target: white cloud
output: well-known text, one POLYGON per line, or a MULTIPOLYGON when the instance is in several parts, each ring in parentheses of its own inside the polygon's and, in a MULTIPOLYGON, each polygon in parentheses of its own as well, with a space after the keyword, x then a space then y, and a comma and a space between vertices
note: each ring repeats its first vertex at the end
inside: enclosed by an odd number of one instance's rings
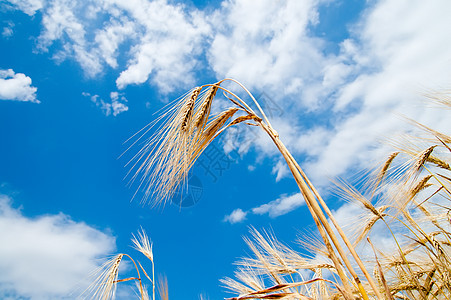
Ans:
POLYGON ((205 46, 202 42, 210 30, 201 12, 181 4, 169 4, 165 1, 132 0, 128 1, 105 0, 97 1, 82 1, 52 0, 43 9, 42 31, 38 39, 38 50, 47 51, 58 41, 62 47, 54 47, 56 51, 53 56, 56 60, 75 59, 83 69, 88 77, 98 76, 108 66, 115 69, 121 68, 116 81, 117 87, 122 89, 131 84, 140 84, 150 81, 159 88, 161 92, 166 93, 173 91, 176 87, 186 87, 195 83, 193 71, 198 61, 198 56, 203 50, 205 46), (123 61, 127 61, 126 65, 117 63, 119 58, 123 61))
POLYGON ((273 174, 276 174, 276 182, 280 181, 281 179, 290 173, 290 172, 285 161, 281 160, 279 160, 273 168, 272 171, 273 174))
POLYGON ((33 15, 39 10, 43 7, 43 1, 41 0, 6 0, 18 9, 31 16, 33 15))
MULTIPOLYGON (((257 2, 248 0, 224 1, 216 11, 203 12, 189 6, 158 1, 137 0, 121 1, 117 0, 85 1, 52 0, 42 8, 43 29, 39 38, 39 45, 44 51, 52 46, 59 51, 54 56, 60 59, 75 58, 89 76, 98 76, 106 68, 117 69, 116 85, 120 90, 134 84, 150 82, 166 94, 180 87, 188 87, 195 83, 194 73, 205 51, 210 65, 218 78, 229 76, 239 79, 258 95, 262 90, 284 111, 284 115, 271 118, 282 139, 295 156, 306 160, 303 164, 314 179, 342 175, 353 166, 366 166, 369 156, 382 152, 374 149, 378 139, 402 129, 404 125, 391 112, 400 112, 433 126, 449 127, 449 119, 436 112, 425 112, 417 102, 417 94, 425 89, 446 87, 450 81, 451 58, 449 54, 450 40, 443 37, 443 29, 451 27, 451 20, 446 13, 451 9, 449 1, 440 0, 429 3, 421 0, 410 1, 382 0, 369 3, 358 24, 347 24, 351 36, 341 42, 339 53, 326 52, 327 37, 315 36, 315 25, 321 22, 318 7, 334 2, 318 0, 280 2, 267 0, 257 2)), ((268 138, 258 133, 252 141, 264 155, 276 155, 275 149, 268 138)), ((235 138, 232 147, 238 147, 241 153, 249 150, 235 138)), ((114 109, 106 105, 103 110, 112 114, 114 109)), ((117 111, 125 107, 118 104, 117 111)), ((332 5, 323 9, 335 9, 332 5)))
POLYGON ((82 13, 87 9, 89 2, 81 2, 65 0, 53 0, 47 5, 43 11, 42 24, 44 27, 38 39, 38 48, 42 51, 48 51, 49 47, 56 41, 60 41, 63 47, 53 55, 56 60, 63 60, 67 58, 73 58, 81 65, 87 76, 94 77, 102 71, 102 67, 101 58, 96 49, 91 46, 85 37, 91 32, 87 32, 86 27, 90 25, 82 13))
POLYGON ((101 99, 99 95, 92 95, 86 92, 83 92, 82 95, 86 97, 89 97, 92 102, 98 107, 99 107, 106 116, 112 115, 115 116, 123 112, 128 111, 127 100, 121 93, 117 92, 111 92, 110 94, 111 102, 106 102, 102 99, 101 99))
POLYGON ((21 299, 73 299, 76 295, 72 294, 94 269, 98 268, 99 258, 104 257, 115 250, 115 239, 111 236, 80 222, 75 222, 68 216, 61 213, 57 215, 46 215, 30 218, 23 215, 20 210, 12 207, 11 199, 4 195, 0 195, 0 270, 0 298, 21 299))
POLYGON ((392 136, 405 130, 405 122, 399 119, 394 113, 401 113, 435 128, 446 130, 451 124, 445 112, 436 110, 426 110, 421 102, 419 94, 428 89, 440 89, 449 86, 450 79, 451 57, 448 50, 451 46, 451 41, 442 37, 443 28, 451 28, 451 20, 445 12, 451 8, 450 1, 437 1, 432 4, 421 1, 379 1, 374 7, 370 8, 355 31, 356 35, 355 39, 343 41, 342 51, 337 58, 340 62, 335 67, 338 73, 354 73, 356 78, 343 84, 339 83, 335 86, 338 95, 334 100, 334 114, 340 116, 340 120, 335 123, 335 128, 329 131, 327 144, 317 149, 316 157, 309 167, 317 175, 326 173, 330 176, 341 175, 353 165, 369 167, 368 158, 383 152, 375 149, 377 140, 387 136, 392 136))
POLYGON ((284 195, 277 199, 270 202, 251 209, 247 211, 243 211, 243 210, 239 208, 232 211, 230 215, 225 216, 224 220, 233 224, 238 223, 244 221, 249 214, 254 214, 259 215, 268 214, 270 218, 275 218, 282 215, 286 214, 292 211, 305 204, 304 198, 299 192, 290 196, 284 195))
POLYGON ((252 209, 252 213, 261 215, 264 214, 269 214, 270 217, 273 218, 286 214, 305 204, 304 198, 299 192, 290 196, 283 196, 275 200, 252 209))
POLYGON ((108 65, 114 68, 118 67, 117 59, 118 53, 118 47, 126 40, 130 38, 136 37, 135 30, 137 25, 124 17, 122 17, 118 20, 114 20, 109 24, 103 28, 99 29, 96 34, 95 38, 95 42, 98 44, 99 54, 108 65))
POLYGON ((7 38, 12 36, 14 33, 12 28, 10 27, 4 27, 2 32, 2 36, 7 38))
MULTIPOLYGON (((308 25, 317 22, 317 9, 321 2, 311 1, 296 5, 288 1, 282 5, 270 3, 258 5, 243 0, 224 3, 220 14, 226 21, 218 18, 215 27, 219 28, 209 52, 210 62, 218 77, 234 76, 255 91, 262 89, 284 110, 283 116, 270 119, 282 140, 297 158, 304 160, 302 165, 315 182, 322 184, 328 183, 328 178, 343 175, 353 167, 370 167, 385 151, 379 148, 380 139, 406 131, 406 123, 395 115, 401 113, 435 128, 447 130, 451 124, 445 112, 424 109, 420 94, 429 89, 449 88, 451 61, 450 49, 451 41, 443 38, 443 29, 451 27, 451 20, 445 12, 451 10, 451 3, 447 1, 426 2, 422 1, 399 1, 387 0, 370 3, 357 24, 348 24, 352 36, 341 42, 339 54, 326 53, 324 47, 326 42, 323 38, 311 36, 313 31, 308 31, 308 25), (274 17, 284 22, 270 22, 274 17)), ((269 138, 265 137, 252 143, 259 148, 259 152, 269 156, 277 155, 269 138)), ((278 181, 284 173, 277 173, 278 181)))
POLYGON ((242 209, 238 208, 239 209, 235 209, 230 215, 225 216, 224 220, 225 222, 229 222, 232 224, 241 222, 245 220, 246 218, 247 212, 244 212, 242 209))
POLYGON ((32 82, 31 78, 22 73, 15 73, 12 69, 4 70, 0 70, 0 100, 6 100, 27 101, 31 102, 40 103, 36 98, 37 87, 31 86, 32 82))
POLYGON ((139 42, 132 47, 131 51, 132 59, 129 60, 127 69, 122 71, 116 82, 119 90, 131 84, 140 84, 146 82, 152 73, 151 81, 157 85, 163 93, 172 91, 176 87, 189 86, 195 83, 193 70, 197 62, 196 56, 201 52, 203 47, 202 42, 209 30, 208 24, 203 21, 204 16, 199 11, 191 11, 182 5, 171 6, 164 1, 148 1, 137 0, 133 1, 111 1, 115 6, 128 12, 137 24, 142 28, 142 32, 138 38, 139 42))
POLYGON ((4 23, 7 25, 4 28, 3 26, 2 35, 3 37, 8 39, 14 35, 14 29, 13 31, 14 25, 15 24, 10 21, 9 21, 4 23))
MULTIPOLYGON (((209 53, 209 62, 219 78, 228 77, 237 78, 251 89, 260 89, 281 95, 293 94, 308 90, 311 82, 317 80, 320 75, 319 71, 324 63, 324 57, 321 52, 322 40, 308 35, 308 26, 314 24, 318 21, 318 15, 316 9, 319 1, 314 0, 304 1, 257 1, 239 0, 235 1, 224 1, 221 8, 212 18, 213 27, 217 29, 209 53)), ((313 99, 304 96, 303 101, 313 102, 313 99)))

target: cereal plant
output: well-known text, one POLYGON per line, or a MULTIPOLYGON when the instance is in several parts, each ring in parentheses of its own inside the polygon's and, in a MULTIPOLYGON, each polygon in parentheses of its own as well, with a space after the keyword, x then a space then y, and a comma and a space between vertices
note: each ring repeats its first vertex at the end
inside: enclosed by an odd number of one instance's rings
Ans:
MULTIPOLYGON (((279 242, 273 235, 253 229, 251 233, 252 238, 245 240, 255 256, 241 260, 235 279, 225 278, 222 283, 238 295, 230 299, 240 300, 252 299, 449 299, 451 285, 450 229, 451 171, 450 165, 451 137, 412 121, 426 133, 426 137, 406 137, 400 142, 394 143, 397 149, 374 175, 367 177, 364 190, 358 190, 344 182, 339 182, 340 197, 360 206, 363 212, 353 232, 345 232, 339 224, 321 196, 284 144, 254 97, 241 83, 232 79, 225 79, 213 84, 209 84, 194 88, 165 110, 157 120, 144 128, 134 136, 135 140, 130 147, 136 146, 138 141, 144 141, 144 145, 129 162, 131 182, 137 180, 140 191, 144 192, 143 201, 162 206, 186 180, 189 170, 208 145, 224 131, 233 126, 255 126, 266 132, 284 158, 303 196, 318 230, 319 239, 312 238, 304 243, 310 245, 310 256, 303 255, 279 242), (373 244, 369 236, 373 228, 381 223, 390 234, 395 246, 388 252, 373 244), (355 249, 363 244, 371 248, 372 259, 365 258, 355 249), (223 107, 224 100, 216 99, 219 91, 230 106, 217 112, 215 105, 223 107), (251 102, 246 102, 235 93, 239 88, 251 102), (147 132, 156 127, 156 133, 146 140, 147 132)), ((97 294, 103 299, 113 298, 115 285, 123 280, 117 280, 117 268, 123 255, 114 258, 102 274, 97 294)), ((136 266, 138 277, 125 279, 137 281, 142 299, 148 299, 136 266)), ((446 97, 438 97, 438 101, 450 108, 451 100, 446 97)), ((134 242, 138 250, 145 254, 147 247, 141 242, 134 242)), ((141 267, 146 276, 150 279, 155 290, 154 282, 141 267)))
MULTIPOLYGON (((148 274, 140 262, 133 259, 130 255, 122 253, 116 255, 107 261, 93 274, 94 279, 91 285, 81 296, 81 298, 94 299, 100 299, 105 300, 110 299, 114 299, 116 294, 117 284, 123 282, 135 282, 137 287, 140 299, 145 300, 156 300, 156 290, 154 260, 152 246, 146 233, 142 229, 136 238, 133 234, 132 243, 134 248, 146 257, 151 262, 151 273, 148 274), (131 277, 120 279, 118 278, 119 272, 119 268, 124 259, 129 259, 132 263, 136 273, 135 277, 131 277), (147 279, 151 285, 151 296, 150 296, 143 280, 147 279)), ((158 285, 161 300, 167 300, 168 298, 167 283, 165 279, 158 285)))

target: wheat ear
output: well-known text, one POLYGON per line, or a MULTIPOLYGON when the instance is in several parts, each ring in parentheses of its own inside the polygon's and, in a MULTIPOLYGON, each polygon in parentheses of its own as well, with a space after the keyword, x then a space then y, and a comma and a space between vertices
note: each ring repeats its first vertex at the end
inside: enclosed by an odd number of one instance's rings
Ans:
POLYGON ((181 126, 181 130, 183 131, 187 131, 188 127, 188 125, 190 125, 193 112, 195 104, 195 102, 202 88, 203 87, 198 87, 193 90, 193 91, 190 98, 189 99, 184 105, 182 109, 181 117, 182 119, 181 126))

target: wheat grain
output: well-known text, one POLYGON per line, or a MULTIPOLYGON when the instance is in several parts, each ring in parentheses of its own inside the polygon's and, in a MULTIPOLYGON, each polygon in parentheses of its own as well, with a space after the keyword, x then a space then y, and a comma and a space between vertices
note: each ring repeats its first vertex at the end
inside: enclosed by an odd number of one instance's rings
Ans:
MULTIPOLYGON (((408 139, 400 145, 400 152, 392 153, 381 167, 371 183, 375 192, 369 195, 348 186, 343 190, 349 195, 343 197, 359 203, 365 210, 365 219, 360 219, 358 242, 368 235, 378 220, 383 219, 391 232, 393 227, 388 219, 407 228, 407 237, 416 241, 415 247, 408 248, 398 244, 395 260, 380 265, 376 255, 379 286, 374 285, 372 277, 368 274, 362 261, 340 226, 336 225, 332 214, 329 209, 294 159, 285 147, 261 110, 259 114, 263 116, 265 121, 258 117, 247 104, 231 92, 220 86, 221 80, 202 93, 202 87, 194 89, 174 109, 160 136, 151 141, 158 141, 160 146, 149 143, 148 148, 139 153, 138 159, 144 162, 138 170, 146 175, 154 168, 153 176, 143 182, 148 186, 154 186, 158 197, 168 197, 186 177, 188 171, 209 143, 228 127, 241 123, 257 125, 268 133, 286 160, 312 214, 324 241, 322 245, 311 252, 318 258, 324 256, 333 261, 319 262, 307 259, 279 243, 275 238, 254 232, 254 241, 246 240, 255 257, 240 262, 242 268, 237 276, 244 284, 229 279, 223 282, 241 294, 233 299, 272 299, 292 297, 303 299, 303 291, 293 291, 293 287, 309 290, 303 286, 307 280, 299 282, 295 276, 301 275, 301 271, 311 275, 311 270, 320 277, 323 270, 338 274, 345 291, 342 296, 350 300, 352 293, 365 299, 381 297, 380 291, 384 291, 387 298, 399 293, 399 299, 406 295, 412 298, 434 295, 441 289, 440 296, 450 292, 446 282, 451 273, 448 261, 448 246, 451 235, 438 222, 424 207, 417 205, 414 198, 422 190, 430 185, 430 178, 435 177, 434 184, 442 187, 431 196, 451 198, 450 189, 446 187, 451 181, 447 172, 450 168, 447 158, 438 157, 438 150, 451 150, 448 145, 451 138, 446 135, 427 129, 434 138, 420 140, 434 142, 432 146, 423 151, 408 139), (236 106, 211 117, 213 99, 220 88, 225 96, 236 106), (333 223, 368 282, 361 282, 331 226, 329 220, 333 223), (418 220, 419 209, 439 228, 440 236, 430 235, 430 231, 424 229, 418 220), (439 168, 425 168, 431 174, 417 181, 419 174, 428 163, 440 167, 440 174, 431 172, 439 168), (410 155, 411 159, 392 168, 393 162, 401 152, 410 155), (265 289, 267 278, 276 285, 265 289), (245 115, 233 118, 240 109, 245 115), (399 205, 390 205, 389 198, 399 205), (387 176, 391 168, 395 171, 387 176), (372 204, 377 201, 379 208, 372 204), (438 271, 431 272, 432 266, 438 271), (410 200, 416 205, 408 205, 410 200), (349 283, 355 284, 353 289, 349 283), (383 277, 387 276, 385 284, 383 277)), ((312 293, 323 296, 329 291, 324 288, 326 281, 321 281, 322 287, 319 293, 316 282, 312 287, 312 293)), ((135 247, 152 251, 151 245, 144 246, 136 239, 135 247)), ((334 293, 330 297, 339 297, 334 293)), ((247 94, 255 101, 252 95, 247 94)))

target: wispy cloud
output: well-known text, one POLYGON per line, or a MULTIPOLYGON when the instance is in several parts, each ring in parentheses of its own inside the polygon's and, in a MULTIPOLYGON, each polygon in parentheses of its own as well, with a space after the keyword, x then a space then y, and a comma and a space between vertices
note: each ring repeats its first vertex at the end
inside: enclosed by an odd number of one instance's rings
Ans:
POLYGON ((111 115, 116 116, 119 114, 128 110, 128 106, 126 104, 127 100, 122 93, 116 92, 111 92, 110 97, 111 101, 109 102, 104 101, 99 95, 92 95, 86 92, 83 92, 82 95, 89 98, 95 105, 101 109, 103 113, 107 116, 111 115))
POLYGON ((0 68, 0 100, 4 100, 27 101, 36 103, 40 102, 36 97, 37 88, 32 86, 32 82, 31 78, 22 73, 15 73, 12 69, 2 70, 0 68))
POLYGON ((23 215, 21 210, 12 207, 12 199, 4 195, 0 195, 0 270, 0 298, 5 299, 73 299, 76 295, 72 294, 77 288, 81 288, 88 275, 98 266, 99 258, 115 250, 115 239, 111 236, 80 222, 75 222, 68 216, 61 213, 56 215, 46 215, 30 218, 23 215))
MULTIPOLYGON (((312 28, 321 21, 318 11, 321 1, 287 1, 282 4, 262 1, 258 4, 238 0, 224 3, 217 13, 222 18, 213 18, 216 30, 209 53, 209 62, 219 78, 230 76, 237 78, 254 90, 263 90, 284 110, 283 115, 273 117, 272 121, 281 138, 300 161, 313 181, 321 185, 329 184, 329 178, 344 175, 354 167, 363 168, 372 167, 387 151, 378 144, 382 138, 407 131, 407 124, 396 115, 401 113, 439 129, 448 129, 451 122, 444 112, 437 110, 427 110, 421 102, 421 94, 429 89, 439 89, 449 86, 451 62, 449 51, 451 41, 438 33, 451 26, 451 20, 444 11, 451 8, 450 1, 438 1, 433 4, 422 1, 377 1, 368 5, 357 23, 348 25, 349 37, 340 42, 337 53, 326 51, 327 39, 313 34, 312 28)), ((258 136, 251 144, 259 148, 259 152, 271 156, 279 155, 267 137, 258 136)), ((263 205, 260 209, 245 211, 240 215, 262 211, 275 215, 292 199, 263 205)), ((278 162, 273 169, 277 181, 288 175, 284 164, 278 162)), ((237 139, 236 134, 229 134, 229 140, 237 139)), ((234 143, 240 151, 241 143, 234 143)))
POLYGON ((300 192, 289 196, 284 195, 277 199, 270 202, 248 210, 249 211, 244 211, 240 208, 236 209, 229 215, 224 218, 224 221, 232 223, 232 224, 237 223, 244 221, 249 214, 262 215, 267 214, 271 218, 275 218, 282 215, 286 214, 292 211, 305 204, 305 202, 300 192))
POLYGON ((273 168, 272 173, 275 174, 276 174, 276 183, 284 177, 287 176, 290 172, 287 165, 284 160, 279 160, 273 168))
POLYGON ((42 22, 43 28, 38 40, 37 49, 46 52, 55 41, 60 41, 62 46, 60 49, 56 48, 56 52, 52 54, 54 58, 61 61, 67 58, 74 58, 81 66, 87 76, 94 77, 102 71, 102 66, 101 59, 94 47, 91 46, 87 37, 88 31, 86 27, 95 20, 90 20, 89 13, 85 15, 85 11, 89 12, 93 9, 88 1, 82 5, 76 1, 58 0, 52 0, 42 10, 42 22))
POLYGON ((5 38, 7 39, 13 36, 14 34, 14 23, 10 22, 12 21, 7 21, 6 23, 5 21, 5 26, 3 28, 1 35, 5 38))

